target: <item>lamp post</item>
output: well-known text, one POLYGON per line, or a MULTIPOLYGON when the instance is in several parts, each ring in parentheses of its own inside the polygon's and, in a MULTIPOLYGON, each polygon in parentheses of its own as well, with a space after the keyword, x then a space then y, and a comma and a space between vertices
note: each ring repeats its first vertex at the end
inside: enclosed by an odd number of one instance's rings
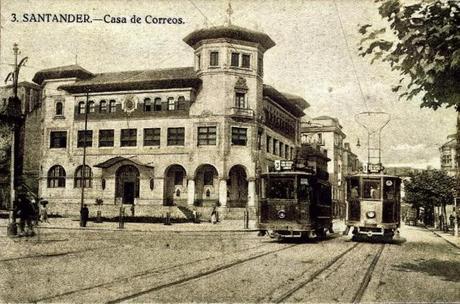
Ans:
POLYGON ((11 137, 10 171, 10 195, 9 214, 8 235, 15 235, 16 227, 15 219, 13 213, 13 205, 16 197, 17 175, 16 168, 18 165, 16 159, 16 148, 19 142, 19 131, 23 125, 24 119, 21 109, 21 102, 18 96, 18 82, 20 69, 29 58, 24 56, 18 64, 19 47, 17 43, 14 43, 13 50, 15 59, 14 64, 14 71, 9 73, 5 79, 5 83, 11 80, 13 81, 13 96, 9 97, 6 109, 0 115, 1 120, 11 127, 12 136, 11 137))

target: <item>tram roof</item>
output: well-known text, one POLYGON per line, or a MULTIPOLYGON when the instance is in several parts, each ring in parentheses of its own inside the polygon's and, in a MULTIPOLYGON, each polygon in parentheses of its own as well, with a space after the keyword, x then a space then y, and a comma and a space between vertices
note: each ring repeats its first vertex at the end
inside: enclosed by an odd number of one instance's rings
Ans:
POLYGON ((381 174, 369 173, 370 174, 362 173, 359 173, 355 174, 347 176, 348 177, 359 177, 376 178, 384 177, 389 178, 397 178, 402 179, 398 176, 392 175, 381 174))

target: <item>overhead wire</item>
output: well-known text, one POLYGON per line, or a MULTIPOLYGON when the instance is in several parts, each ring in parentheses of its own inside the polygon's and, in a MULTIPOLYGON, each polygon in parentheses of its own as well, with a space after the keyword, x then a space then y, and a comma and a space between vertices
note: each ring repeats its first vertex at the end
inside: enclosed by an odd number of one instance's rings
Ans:
POLYGON ((337 14, 340 25, 340 28, 343 36, 347 51, 348 56, 351 62, 352 68, 353 73, 357 82, 361 97, 366 109, 366 111, 369 111, 367 102, 362 89, 361 83, 358 77, 355 64, 353 60, 353 58, 351 54, 348 42, 345 32, 342 20, 338 7, 336 0, 333 0, 333 1, 337 14))

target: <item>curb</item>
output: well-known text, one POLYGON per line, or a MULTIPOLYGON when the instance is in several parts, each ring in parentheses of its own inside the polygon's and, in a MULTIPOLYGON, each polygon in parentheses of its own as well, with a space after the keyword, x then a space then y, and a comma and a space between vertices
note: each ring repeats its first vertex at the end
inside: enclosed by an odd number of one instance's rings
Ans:
POLYGON ((425 226, 426 229, 430 231, 437 236, 443 239, 448 243, 454 247, 458 249, 460 249, 460 246, 446 238, 441 234, 425 226))
MULTIPOLYGON (((36 229, 67 230, 97 231, 128 232, 133 232, 156 233, 158 232, 163 233, 167 232, 180 233, 197 232, 216 233, 221 232, 225 233, 240 232, 238 233, 245 232, 258 232, 259 230, 254 228, 246 229, 236 229, 214 230, 198 230, 194 229, 188 230, 166 230, 162 229, 156 230, 131 229, 105 228, 79 227, 56 227, 50 226, 48 227, 35 227, 36 229)), ((8 227, 4 225, 0 225, 3 229, 8 227)))

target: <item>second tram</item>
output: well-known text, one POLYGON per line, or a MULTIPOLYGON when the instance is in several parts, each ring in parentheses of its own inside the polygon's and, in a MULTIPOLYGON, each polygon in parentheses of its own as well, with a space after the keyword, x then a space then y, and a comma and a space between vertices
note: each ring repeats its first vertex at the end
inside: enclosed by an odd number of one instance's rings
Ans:
POLYGON ((308 238, 316 236, 325 237, 328 230, 332 231, 331 187, 328 181, 318 178, 313 172, 295 171, 287 171, 271 172, 262 174, 262 195, 259 204, 259 215, 258 226, 261 231, 267 232, 272 236, 283 238, 294 237, 308 238))
POLYGON ((359 174, 347 177, 346 210, 346 219, 347 231, 353 227, 352 235, 359 236, 392 238, 400 226, 400 190, 401 180, 399 177, 380 174, 359 174))

